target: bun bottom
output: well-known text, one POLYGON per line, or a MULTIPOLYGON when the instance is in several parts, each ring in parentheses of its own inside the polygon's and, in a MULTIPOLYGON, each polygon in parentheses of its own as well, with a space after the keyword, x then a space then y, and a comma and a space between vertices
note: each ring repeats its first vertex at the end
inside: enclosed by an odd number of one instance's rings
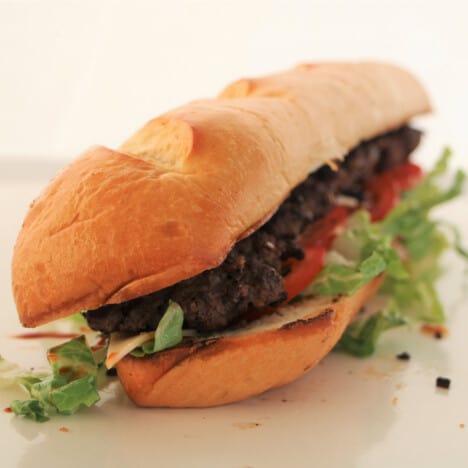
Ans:
POLYGON ((210 407, 239 401, 294 381, 320 362, 339 340, 347 326, 361 308, 375 293, 383 280, 381 275, 351 296, 343 296, 335 298, 314 298, 280 308, 277 312, 251 323, 245 328, 203 339, 197 339, 168 350, 142 358, 136 358, 128 355, 117 366, 118 375, 127 394, 137 405, 145 407, 210 407))

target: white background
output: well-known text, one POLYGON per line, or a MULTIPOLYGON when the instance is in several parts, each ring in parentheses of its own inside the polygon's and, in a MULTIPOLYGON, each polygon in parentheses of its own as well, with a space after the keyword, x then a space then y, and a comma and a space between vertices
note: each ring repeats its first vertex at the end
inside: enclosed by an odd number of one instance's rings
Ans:
POLYGON ((240 77, 265 73, 286 68, 305 61, 348 59, 374 59, 394 61, 413 70, 427 86, 433 98, 436 115, 419 123, 429 131, 423 151, 423 159, 432 160, 441 145, 447 143, 455 148, 459 164, 468 166, 468 141, 466 127, 468 68, 468 1, 339 0, 319 1, 243 1, 4 1, 0 0, 0 159, 35 158, 68 160, 95 143, 116 147, 147 120, 175 106, 196 98, 214 96, 228 83, 240 77))

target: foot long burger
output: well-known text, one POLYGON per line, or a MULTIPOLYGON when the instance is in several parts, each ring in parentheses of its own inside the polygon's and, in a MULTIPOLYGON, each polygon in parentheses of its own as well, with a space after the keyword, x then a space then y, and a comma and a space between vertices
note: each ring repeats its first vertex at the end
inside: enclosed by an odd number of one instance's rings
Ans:
POLYGON ((355 315, 385 281, 406 278, 401 259, 395 252, 396 222, 384 225, 384 219, 396 207, 401 192, 412 188, 421 178, 421 170, 407 159, 420 141, 421 133, 408 125, 412 117, 430 111, 429 97, 410 73, 394 66, 378 63, 328 63, 296 67, 289 71, 257 79, 243 79, 231 85, 216 99, 196 101, 153 119, 115 151, 102 147, 93 147, 62 170, 32 204, 16 243, 13 261, 13 288, 20 319, 29 328, 84 310, 89 327, 111 336, 106 362, 109 368, 115 366, 126 392, 141 406, 211 406, 237 401, 294 380, 320 361, 335 345, 355 315))

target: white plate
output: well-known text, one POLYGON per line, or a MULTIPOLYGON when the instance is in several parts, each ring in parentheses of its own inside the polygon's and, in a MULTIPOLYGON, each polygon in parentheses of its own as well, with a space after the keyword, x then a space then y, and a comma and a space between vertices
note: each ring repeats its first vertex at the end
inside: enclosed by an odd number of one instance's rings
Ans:
MULTIPOLYGON (((18 418, 2 411, 0 415, 0 466, 5 467, 151 467, 303 467, 426 467, 468 467, 468 318, 465 305, 466 280, 461 262, 449 255, 445 262, 448 272, 439 285, 448 315, 449 337, 440 341, 421 334, 418 328, 397 330, 387 334, 374 357, 362 360, 332 353, 319 366, 295 383, 241 403, 210 409, 188 410, 138 409, 130 402, 116 381, 104 392, 103 401, 96 407, 71 417, 58 417, 42 425, 18 418), (437 375, 453 379, 449 391, 435 389, 437 375), (410 362, 398 361, 394 355, 407 350, 411 356, 410 362)), ((26 178, 11 170, 7 177, 4 168, 0 172, 0 208, 2 227, 0 234, 2 330, 0 353, 8 359, 26 366, 36 366, 44 363, 44 350, 54 344, 54 340, 26 341, 9 338, 21 330, 17 320, 10 288, 10 263, 12 247, 27 206, 44 184, 44 175, 26 178)), ((467 197, 444 208, 440 213, 444 218, 457 221, 468 240, 467 197)), ((0 409, 6 408, 12 399, 25 396, 5 390, 0 395, 0 409)))

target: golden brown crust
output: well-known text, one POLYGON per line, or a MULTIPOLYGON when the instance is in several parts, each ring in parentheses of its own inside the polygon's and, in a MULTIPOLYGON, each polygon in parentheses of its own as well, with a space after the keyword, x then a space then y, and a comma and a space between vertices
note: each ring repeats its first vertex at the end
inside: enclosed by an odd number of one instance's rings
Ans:
POLYGON ((239 401, 293 381, 320 362, 340 338, 346 327, 362 306, 377 290, 383 278, 379 277, 350 297, 342 297, 336 301, 317 299, 306 300, 299 306, 288 306, 281 312, 287 316, 289 308, 301 308, 302 317, 297 320, 297 309, 293 320, 276 328, 255 332, 255 329, 242 334, 216 338, 186 346, 181 346, 144 358, 125 357, 117 366, 119 377, 127 394, 137 405, 149 407, 201 407, 214 406, 239 401))
POLYGON ((256 79, 243 79, 233 83, 222 92, 220 98, 271 98, 286 99, 304 110, 310 125, 314 130, 312 135, 314 152, 313 158, 318 158, 324 161, 336 158, 341 158, 353 147, 362 140, 367 139, 400 126, 411 119, 414 115, 431 111, 429 98, 419 82, 408 72, 398 67, 384 63, 364 62, 362 63, 338 63, 304 64, 299 66, 292 72, 284 72, 256 79))
POLYGON ((125 301, 157 290, 216 266, 221 263, 235 242, 267 219, 294 187, 326 161, 342 157, 362 140, 399 126, 415 115, 429 110, 429 102, 422 88, 412 76, 393 66, 378 64, 322 64, 302 67, 285 73, 234 84, 218 99, 199 101, 174 110, 148 123, 117 151, 99 147, 92 148, 62 171, 31 206, 15 246, 13 262, 13 289, 21 321, 27 326, 35 326, 78 311, 125 301))

